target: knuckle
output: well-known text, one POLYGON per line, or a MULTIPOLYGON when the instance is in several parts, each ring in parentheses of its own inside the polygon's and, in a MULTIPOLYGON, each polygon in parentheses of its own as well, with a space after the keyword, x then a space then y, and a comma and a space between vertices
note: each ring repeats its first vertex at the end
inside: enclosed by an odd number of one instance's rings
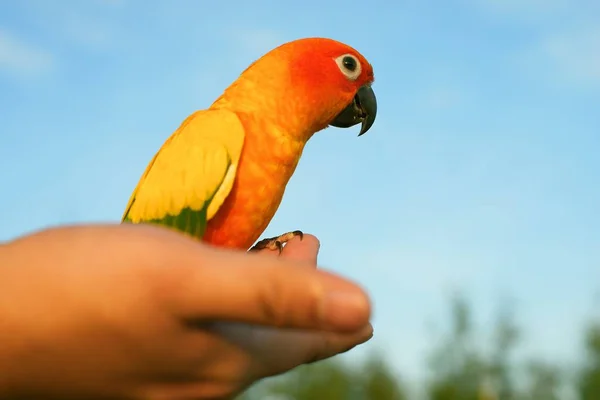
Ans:
POLYGON ((279 271, 270 275, 270 279, 264 281, 264 289, 260 295, 257 302, 262 316, 271 325, 275 327, 313 327, 318 323, 320 314, 319 303, 320 293, 316 285, 300 281, 289 271, 279 271))

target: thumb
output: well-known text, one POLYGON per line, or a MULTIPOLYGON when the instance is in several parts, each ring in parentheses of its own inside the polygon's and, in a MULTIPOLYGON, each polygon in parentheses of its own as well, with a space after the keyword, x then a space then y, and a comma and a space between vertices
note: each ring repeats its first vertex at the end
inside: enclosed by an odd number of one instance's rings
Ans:
POLYGON ((173 281, 177 288, 169 291, 168 301, 176 314, 185 319, 202 320, 224 320, 289 328, 354 332, 368 324, 371 311, 367 294, 354 283, 328 272, 306 268, 297 268, 297 262, 273 257, 266 257, 256 254, 212 248, 190 240, 187 253, 182 255, 180 250, 165 259, 182 268, 162 268, 167 273, 177 270, 177 277, 173 281))

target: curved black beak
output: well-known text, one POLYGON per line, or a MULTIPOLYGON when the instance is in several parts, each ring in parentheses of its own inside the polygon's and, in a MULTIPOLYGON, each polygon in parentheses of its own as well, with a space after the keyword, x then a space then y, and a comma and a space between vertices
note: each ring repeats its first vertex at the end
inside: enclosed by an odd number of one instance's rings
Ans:
POLYGON ((359 89, 352 102, 339 114, 336 117, 330 124, 330 125, 335 127, 346 128, 362 123, 360 132, 358 136, 361 136, 369 130, 375 121, 377 112, 377 104, 376 97, 369 83, 359 89))

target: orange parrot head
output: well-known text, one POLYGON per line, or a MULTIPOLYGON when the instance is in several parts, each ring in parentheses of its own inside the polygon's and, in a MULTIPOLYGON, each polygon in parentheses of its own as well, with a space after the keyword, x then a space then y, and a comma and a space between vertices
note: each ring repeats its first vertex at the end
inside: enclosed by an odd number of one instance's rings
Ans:
POLYGON ((377 112, 377 101, 371 86, 374 81, 373 68, 363 55, 353 48, 343 43, 328 38, 305 38, 286 43, 272 50, 249 66, 215 103, 212 107, 225 106, 247 114, 252 113, 262 120, 278 124, 284 130, 300 139, 306 140, 316 132, 330 126, 346 128, 361 124, 359 136, 367 132, 373 125, 377 112))

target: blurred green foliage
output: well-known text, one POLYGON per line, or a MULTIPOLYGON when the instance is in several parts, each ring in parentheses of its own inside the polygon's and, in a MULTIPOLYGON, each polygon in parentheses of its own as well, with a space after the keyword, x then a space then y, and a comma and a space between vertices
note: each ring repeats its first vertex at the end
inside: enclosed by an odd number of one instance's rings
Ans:
POLYGON ((351 365, 341 362, 335 358, 301 367, 284 375, 261 382, 242 395, 239 400, 464 400, 600 400, 600 320, 585 329, 582 342, 586 357, 578 368, 567 368, 540 360, 517 360, 515 351, 520 339, 520 332, 515 322, 512 308, 505 305, 497 314, 492 337, 482 341, 482 334, 478 333, 471 314, 471 308, 465 297, 455 296, 450 301, 449 322, 444 330, 434 340, 426 361, 430 372, 428 379, 422 382, 407 384, 391 366, 383 354, 376 353, 364 361, 351 365))
POLYGON ((582 400, 600 400, 600 323, 596 322, 589 327, 586 333, 585 341, 585 345, 587 356, 582 369, 578 377, 577 385, 579 398, 582 400))

